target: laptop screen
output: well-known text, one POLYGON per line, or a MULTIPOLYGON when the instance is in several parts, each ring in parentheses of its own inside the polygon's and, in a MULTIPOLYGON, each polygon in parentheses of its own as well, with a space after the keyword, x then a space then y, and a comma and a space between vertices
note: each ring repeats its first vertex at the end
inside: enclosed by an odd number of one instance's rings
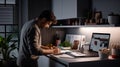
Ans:
POLYGON ((102 48, 108 48, 109 44, 110 37, 110 33, 92 33, 92 35, 89 49, 93 51, 97 52, 102 48))

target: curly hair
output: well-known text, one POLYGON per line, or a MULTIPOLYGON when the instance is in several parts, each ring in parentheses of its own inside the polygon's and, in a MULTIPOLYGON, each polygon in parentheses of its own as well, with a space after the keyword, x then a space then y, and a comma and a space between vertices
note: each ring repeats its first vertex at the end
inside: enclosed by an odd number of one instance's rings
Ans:
POLYGON ((54 14, 51 10, 45 10, 39 15, 38 19, 46 18, 47 21, 53 21, 53 23, 56 23, 56 18, 54 14))

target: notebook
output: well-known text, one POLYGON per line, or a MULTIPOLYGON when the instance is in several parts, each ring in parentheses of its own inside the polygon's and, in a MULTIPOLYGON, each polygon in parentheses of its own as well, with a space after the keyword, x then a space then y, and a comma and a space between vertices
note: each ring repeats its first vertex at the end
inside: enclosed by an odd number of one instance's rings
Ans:
POLYGON ((66 54, 76 57, 97 57, 98 55, 98 51, 102 48, 108 48, 109 44, 110 37, 110 33, 92 33, 91 42, 90 40, 89 50, 85 53, 81 52, 81 50, 77 50, 70 52, 66 53, 66 54))

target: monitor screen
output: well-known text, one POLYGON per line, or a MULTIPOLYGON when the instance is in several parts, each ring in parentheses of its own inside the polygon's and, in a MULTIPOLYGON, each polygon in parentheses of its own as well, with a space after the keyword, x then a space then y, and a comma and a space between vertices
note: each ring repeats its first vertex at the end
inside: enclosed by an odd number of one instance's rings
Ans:
POLYGON ((93 51, 97 52, 102 48, 108 48, 109 45, 110 35, 109 33, 92 33, 92 35, 89 49, 93 51))

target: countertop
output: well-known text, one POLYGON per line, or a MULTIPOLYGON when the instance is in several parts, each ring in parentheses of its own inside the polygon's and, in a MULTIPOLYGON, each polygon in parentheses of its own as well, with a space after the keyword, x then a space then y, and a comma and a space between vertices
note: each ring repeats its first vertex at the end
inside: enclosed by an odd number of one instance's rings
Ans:
POLYGON ((114 65, 119 65, 119 60, 113 59, 110 57, 107 59, 101 59, 98 57, 76 57, 78 58, 65 54, 66 53, 61 53, 63 54, 53 55, 54 54, 47 55, 47 57, 56 62, 62 64, 66 66, 64 67, 74 67, 75 66, 80 67, 78 66, 82 65, 86 67, 88 67, 90 65, 96 67, 94 66, 99 66, 97 67, 102 66, 107 66, 111 67, 114 65), (99 63, 99 64, 98 65, 98 63, 99 63), (105 63, 105 64, 104 65, 104 63, 105 63), (108 64, 109 63, 111 64, 108 64), (112 65, 112 66, 111 66, 111 65, 112 65))

